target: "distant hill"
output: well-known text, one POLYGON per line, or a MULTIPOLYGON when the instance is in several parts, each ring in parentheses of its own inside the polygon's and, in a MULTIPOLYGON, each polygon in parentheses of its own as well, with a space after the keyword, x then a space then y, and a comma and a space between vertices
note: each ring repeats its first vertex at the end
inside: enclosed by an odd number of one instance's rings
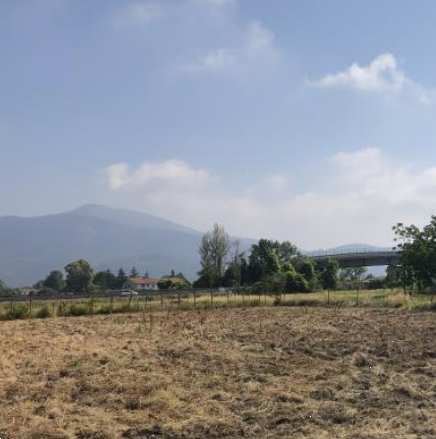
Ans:
POLYGON ((111 222, 118 225, 137 228, 151 230, 169 230, 199 236, 202 234, 195 230, 156 216, 131 210, 120 209, 94 204, 89 204, 78 208, 70 212, 72 214, 92 217, 111 222))
MULTIPOLYGON (((195 279, 199 266, 198 248, 202 233, 193 229, 159 217, 131 210, 119 209, 94 204, 84 206, 66 213, 27 218, 11 216, 0 217, 0 279, 10 286, 27 286, 46 276, 53 269, 61 269, 70 262, 80 258, 88 260, 96 270, 109 269, 116 271, 121 267, 128 272, 134 266, 143 274, 147 271, 150 275, 159 276, 166 274, 172 269, 183 272, 189 279, 195 279)), ((379 249, 365 244, 352 244, 331 249, 307 252, 308 255, 330 252, 349 251, 355 249, 379 249)), ((249 249, 254 240, 241 239, 241 250, 249 249)), ((369 271, 375 274, 383 274, 384 268, 374 267, 369 271)))
MULTIPOLYGON (((199 265, 198 248, 201 236, 200 232, 170 221, 148 214, 96 205, 86 205, 70 212, 52 215, 26 218, 10 216, 0 218, 0 279, 12 286, 31 285, 48 274, 51 269, 61 269, 69 262, 81 258, 88 260, 96 270, 107 269, 116 270, 121 267, 128 271, 134 266, 142 272, 148 271, 150 275, 159 276, 167 273, 172 269, 183 272, 188 278, 195 278, 199 265)), ((242 247, 248 248, 252 241, 242 240, 242 247)))

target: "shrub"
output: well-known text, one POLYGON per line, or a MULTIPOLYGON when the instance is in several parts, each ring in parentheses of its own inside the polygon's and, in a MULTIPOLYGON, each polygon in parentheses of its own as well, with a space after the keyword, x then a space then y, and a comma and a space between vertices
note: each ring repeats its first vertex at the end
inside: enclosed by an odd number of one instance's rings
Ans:
POLYGON ((37 311, 36 315, 36 319, 37 318, 43 319, 51 317, 51 313, 50 308, 46 305, 45 305, 37 311))
POLYGON ((21 305, 17 305, 19 306, 14 306, 9 310, 7 314, 7 318, 12 319, 24 319, 29 316, 29 308, 25 306, 21 305))
POLYGON ((73 304, 66 310, 65 311, 65 315, 68 316, 83 316, 89 314, 89 307, 84 305, 73 304))
POLYGON ((309 285, 307 281, 303 275, 294 271, 286 272, 286 276, 285 291, 288 293, 303 292, 307 292, 310 290, 309 285))

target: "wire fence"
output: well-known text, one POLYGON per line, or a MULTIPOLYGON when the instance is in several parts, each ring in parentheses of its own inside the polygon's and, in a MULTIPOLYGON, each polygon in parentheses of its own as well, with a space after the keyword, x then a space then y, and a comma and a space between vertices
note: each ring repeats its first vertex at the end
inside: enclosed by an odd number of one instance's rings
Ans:
POLYGON ((64 316, 74 316, 100 314, 108 314, 126 312, 134 312, 150 310, 210 308, 212 307, 265 304, 272 304, 277 295, 270 295, 266 293, 256 293, 246 290, 236 292, 231 290, 215 289, 189 289, 187 290, 164 290, 125 294, 119 292, 107 293, 62 293, 39 296, 22 296, 0 297, 0 319, 4 320, 37 317, 64 316))

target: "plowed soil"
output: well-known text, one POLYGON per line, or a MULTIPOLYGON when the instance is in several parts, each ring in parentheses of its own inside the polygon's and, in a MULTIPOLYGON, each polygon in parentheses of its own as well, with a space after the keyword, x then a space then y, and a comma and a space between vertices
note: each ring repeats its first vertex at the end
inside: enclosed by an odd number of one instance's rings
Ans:
POLYGON ((436 315, 431 313, 410 313, 394 310, 283 308, 236 309, 72 318, 57 318, 0 323, 0 439, 85 439, 146 438, 169 439, 238 438, 389 439, 436 438, 436 315))

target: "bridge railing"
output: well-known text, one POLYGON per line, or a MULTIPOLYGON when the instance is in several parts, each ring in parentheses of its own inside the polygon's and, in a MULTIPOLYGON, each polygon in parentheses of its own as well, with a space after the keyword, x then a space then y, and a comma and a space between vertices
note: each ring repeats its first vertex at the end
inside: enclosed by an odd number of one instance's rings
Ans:
POLYGON ((399 251, 393 250, 376 250, 378 251, 363 249, 361 250, 340 251, 334 252, 329 251, 323 252, 318 252, 314 254, 307 254, 307 256, 314 259, 319 258, 330 258, 328 257, 334 258, 340 256, 356 256, 363 255, 368 256, 386 255, 390 255, 394 256, 399 254, 399 251))

